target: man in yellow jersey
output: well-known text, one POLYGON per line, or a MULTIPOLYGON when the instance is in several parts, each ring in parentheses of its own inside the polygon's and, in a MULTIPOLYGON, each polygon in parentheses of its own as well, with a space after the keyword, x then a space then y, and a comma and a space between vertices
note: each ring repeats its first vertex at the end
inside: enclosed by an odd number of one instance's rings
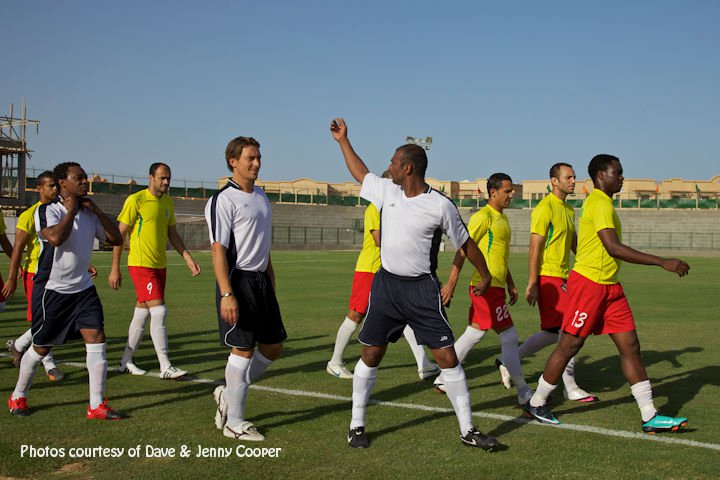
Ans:
MULTIPOLYGON (((374 205, 370 204, 365 210, 364 219, 364 232, 363 245, 356 264, 349 304, 349 312, 338 330, 332 358, 327 364, 326 371, 333 376, 345 379, 352 379, 353 375, 345 365, 343 361, 343 354, 350 340, 358 325, 364 318, 367 311, 372 281, 381 264, 380 257, 380 213, 374 205)), ((406 326, 403 333, 410 346, 418 366, 418 375, 420 379, 427 379, 440 373, 439 367, 427 359, 423 347, 418 344, 411 326, 406 326)), ((382 178, 388 178, 388 172, 384 173, 382 178)))
MULTIPOLYGON (((171 173, 169 166, 163 163, 153 163, 149 168, 149 187, 131 195, 126 200, 118 218, 120 231, 124 240, 129 231, 130 247, 128 258, 128 269, 135 287, 137 302, 129 328, 128 341, 119 368, 120 372, 128 372, 134 375, 144 375, 146 371, 136 366, 132 361, 143 337, 146 320, 149 315, 151 336, 159 362, 161 379, 177 379, 188 373, 171 365, 168 354, 168 342, 165 324, 166 310, 164 295, 166 279, 166 245, 168 240, 182 257, 193 276, 200 274, 200 267, 194 260, 177 232, 173 202, 167 194, 170 185, 171 173)), ((114 248, 111 272, 108 279, 111 288, 118 289, 121 284, 120 261, 123 249, 122 245, 114 248)))
MULTIPOLYGON (((487 205, 472 216, 468 226, 469 235, 477 244, 484 256, 492 278, 490 286, 482 295, 474 295, 474 288, 481 278, 478 272, 474 272, 470 284, 471 305, 468 318, 469 326, 456 342, 455 347, 459 361, 463 361, 473 346, 479 342, 491 327, 500 336, 502 357, 516 388, 519 403, 523 404, 528 401, 533 392, 524 380, 518 354, 518 335, 511 318, 506 301, 506 287, 509 298, 509 305, 516 304, 518 293, 508 266, 511 231, 507 217, 503 214, 503 210, 508 207, 514 195, 514 190, 511 178, 503 173, 495 173, 488 178, 487 189, 489 197, 487 205)), ((443 300, 446 305, 452 296, 464 261, 464 256, 458 252, 455 257, 448 282, 442 289, 443 300)), ((435 382, 435 390, 444 391, 444 380, 441 375, 435 382)))
MULTIPOLYGON (((39 201, 23 212, 18 218, 13 251, 8 278, 2 289, 2 295, 7 298, 11 298, 17 287, 18 272, 20 275, 27 302, 27 322, 32 320, 31 308, 32 298, 33 278, 37 270, 40 248, 35 226, 34 216, 38 205, 52 201, 57 195, 56 186, 53 171, 44 171, 37 178, 37 190, 39 194, 39 201)), ((14 340, 8 340, 7 346, 12 355, 13 365, 19 367, 23 352, 32 344, 31 328, 14 340)), ((65 375, 56 367, 52 351, 44 357, 42 362, 48 377, 51 381, 61 381, 65 375)))
POLYGON ((623 374, 631 386, 631 391, 640 410, 642 430, 650 434, 675 431, 687 424, 687 418, 662 416, 654 407, 651 386, 640 353, 639 342, 632 313, 618 278, 618 272, 622 261, 646 265, 657 265, 682 277, 688 273, 689 265, 682 260, 662 258, 635 250, 621 243, 621 225, 612 203, 612 196, 621 190, 624 178, 621 163, 617 157, 603 154, 594 157, 589 164, 588 171, 595 188, 587 198, 580 214, 576 260, 567 282, 567 297, 563 319, 563 333, 554 351, 548 359, 534 395, 525 406, 525 413, 543 423, 560 424, 547 407, 548 397, 556 387, 562 373, 568 363, 579 351, 590 334, 609 334, 619 352, 623 374))
MULTIPOLYGON (((569 269, 570 250, 575 251, 577 238, 575 232, 574 209, 565 202, 566 197, 574 192, 575 184, 575 172, 571 165, 564 163, 555 163, 550 170, 551 193, 541 200, 532 213, 530 243, 528 285, 524 296, 531 306, 537 305, 540 313, 541 331, 527 338, 520 346, 518 352, 521 358, 535 353, 549 345, 557 343, 563 315, 566 285, 569 269)), ((574 401, 585 402, 598 401, 597 397, 580 388, 574 380, 574 357, 568 364, 563 374, 564 397, 574 401)), ((511 384, 510 374, 500 359, 496 359, 496 364, 500 370, 502 381, 506 388, 510 388, 511 384)))

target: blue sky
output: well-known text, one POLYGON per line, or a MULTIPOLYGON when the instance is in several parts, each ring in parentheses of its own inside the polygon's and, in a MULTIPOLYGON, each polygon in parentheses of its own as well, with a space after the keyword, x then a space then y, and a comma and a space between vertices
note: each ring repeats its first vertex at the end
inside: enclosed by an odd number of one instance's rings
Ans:
POLYGON ((351 180, 327 127, 333 116, 344 116, 355 148, 371 169, 380 173, 406 136, 433 136, 428 176, 448 180, 475 179, 502 170, 517 180, 546 178, 548 167, 556 161, 572 162, 581 178, 592 155, 607 152, 621 157, 627 177, 707 179, 720 173, 720 28, 720 1, 557 2, 401 1, 330 2, 130 1, 121 2, 24 0, 3 2, 5 48, 0 83, 0 111, 26 98, 29 117, 41 120, 39 135, 30 134, 31 166, 50 167, 61 161, 78 160, 88 171, 143 176, 152 161, 169 162, 175 178, 212 181, 225 174, 224 147, 236 135, 252 135, 262 143, 262 179, 276 180, 306 177, 333 182, 351 180))

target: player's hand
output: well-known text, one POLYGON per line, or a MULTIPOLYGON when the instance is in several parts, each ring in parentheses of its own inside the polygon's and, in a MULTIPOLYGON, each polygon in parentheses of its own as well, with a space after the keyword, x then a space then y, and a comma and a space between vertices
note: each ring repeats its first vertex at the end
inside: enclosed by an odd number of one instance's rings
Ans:
POLYGON ((2 289, 2 294, 6 299, 10 299, 14 294, 17 284, 17 278, 8 278, 4 285, 2 289))
POLYGON ((88 197, 81 197, 79 200, 80 206, 85 208, 89 211, 97 215, 101 213, 101 212, 98 206, 88 197))
POLYGON ((111 271, 108 277, 108 283, 111 288, 115 290, 119 289, 121 286, 122 276, 119 270, 115 269, 111 269, 111 271))
POLYGON ((539 291, 537 283, 533 281, 533 283, 528 284, 525 294, 525 298, 530 306, 535 306, 537 302, 539 295, 539 291))
POLYGON ((512 306, 513 305, 517 302, 518 298, 518 292, 517 288, 513 285, 512 286, 508 286, 507 290, 508 290, 509 299, 508 304, 512 306))
POLYGON ((441 287, 441 292, 440 290, 442 303, 445 306, 449 307, 454 294, 455 285, 446 284, 441 287))
POLYGON ((192 276, 194 277, 198 276, 201 272, 201 268, 199 264, 195 262, 193 258, 189 256, 188 257, 185 261, 188 268, 191 272, 192 276))
POLYGON ((80 199, 71 195, 63 199, 63 204, 67 211, 69 212, 73 212, 77 211, 80 207, 81 206, 80 201, 80 199))
POLYGON ((92 265, 90 265, 88 269, 89 274, 90 272, 90 277, 91 279, 95 279, 97 276, 97 268, 92 265))
POLYGON ((340 141, 347 138, 347 126, 342 118, 335 118, 331 123, 330 130, 334 139, 339 142, 340 141))
POLYGON ((474 296, 480 296, 485 293, 490 286, 491 281, 491 277, 489 275, 487 278, 483 278, 473 287, 472 292, 474 296))
POLYGON ((234 325, 237 323, 238 311, 238 305, 237 300, 234 295, 233 296, 221 297, 220 305, 221 315, 222 320, 230 325, 234 325))
POLYGON ((689 264, 684 261, 677 259, 672 258, 670 259, 663 259, 661 266, 666 270, 677 274, 682 277, 688 274, 690 269, 689 264))

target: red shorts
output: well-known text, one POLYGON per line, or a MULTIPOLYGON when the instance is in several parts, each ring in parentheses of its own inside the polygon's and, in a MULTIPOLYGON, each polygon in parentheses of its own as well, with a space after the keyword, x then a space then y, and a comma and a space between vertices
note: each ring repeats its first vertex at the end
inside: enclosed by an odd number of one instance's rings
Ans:
POLYGON ((138 302, 146 302, 152 300, 160 300, 164 299, 164 293, 166 281, 166 269, 161 269, 133 266, 128 267, 130 276, 134 284, 138 302))
POLYGON ((491 287, 481 296, 474 295, 472 292, 472 285, 469 290, 471 301, 471 305, 469 311, 468 323, 474 323, 482 330, 488 330, 492 328, 496 331, 502 331, 513 325, 513 323, 506 302, 505 289, 500 287, 491 287))
POLYGON ((539 294, 537 303, 539 310, 542 330, 559 329, 562 325, 565 302, 567 297, 566 290, 566 280, 560 277, 544 276, 539 276, 539 294))
POLYGON ((27 314, 26 318, 28 322, 32 321, 32 313, 31 309, 32 299, 32 292, 34 283, 33 278, 36 273, 29 272, 21 269, 21 278, 24 291, 27 302, 27 314))
POLYGON ((591 334, 597 335, 618 333, 632 331, 636 329, 632 313, 620 283, 605 285, 596 283, 572 270, 567 283, 567 299, 565 305, 565 313, 563 319, 563 331, 573 335, 577 335, 586 338, 591 334))
POLYGON ((358 313, 365 314, 367 311, 372 283, 375 274, 368 272, 361 272, 355 271, 353 279, 352 290, 349 305, 349 309, 358 313))

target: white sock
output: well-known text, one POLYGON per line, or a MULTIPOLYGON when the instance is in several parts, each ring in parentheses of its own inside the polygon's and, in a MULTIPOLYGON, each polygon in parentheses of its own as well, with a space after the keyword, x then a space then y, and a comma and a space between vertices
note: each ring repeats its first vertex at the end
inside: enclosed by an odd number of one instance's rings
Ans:
POLYGON ((442 369, 442 373, 446 390, 447 396, 454 408, 459 425, 461 435, 464 435, 473 428, 469 392, 464 371, 460 363, 456 367, 452 368, 442 369))
POLYGON ((653 418, 657 411, 654 406, 651 385, 649 380, 645 380, 637 383, 631 386, 631 391, 641 412, 642 421, 646 422, 653 418))
POLYGON ((128 330, 128 339, 123 356, 121 360, 121 368, 125 368, 126 364, 132 362, 133 356, 139 347, 144 335, 144 332, 146 321, 149 315, 149 310, 147 309, 136 307, 128 330))
POLYGON ((103 401, 107 369, 106 350, 106 343, 100 343, 98 344, 86 344, 86 363, 89 376, 89 385, 90 407, 93 409, 98 407, 103 401))
POLYGON ((562 375, 562 379, 564 386, 565 391, 569 392, 579 388, 575 380, 574 368, 575 364, 575 357, 572 357, 568 363, 562 375))
POLYGON ((516 389, 519 403, 522 404, 526 403, 532 395, 532 391, 525 381, 522 371, 520 359, 518 352, 518 336, 517 331, 513 325, 499 334, 501 345, 501 353, 502 361, 508 370, 516 389))
POLYGON ((538 381, 538 385, 536 390, 534 394, 530 400, 530 406, 537 407, 546 405, 548 397, 555 389, 558 386, 547 383, 542 375, 541 376, 538 381))
POLYGON ((226 386, 224 392, 224 396, 228 406, 228 410, 227 425, 234 426, 244 421, 244 413, 248 389, 247 372, 252 359, 230 354, 227 363, 225 373, 226 386))
POLYGON ((14 345, 16 349, 20 352, 25 352, 32 343, 32 334, 31 329, 29 329, 21 335, 14 341, 14 345))
POLYGON ((30 387, 33 379, 41 362, 43 357, 36 352, 32 347, 23 356, 21 361, 17 383, 12 395, 12 399, 23 398, 27 398, 30 387))
POLYGON ((54 361, 54 358, 52 352, 49 352, 44 358, 43 356, 42 363, 44 368, 46 372, 48 372, 53 369, 57 367, 54 361))
POLYGON ((165 323, 165 319, 167 310, 165 304, 152 307, 149 310, 151 319, 150 326, 151 337, 160 366, 161 373, 171 366, 168 354, 168 341, 165 323))
POLYGON ((557 343, 559 336, 559 334, 542 330, 542 331, 536 333, 527 338, 519 348, 518 352, 520 357, 522 358, 536 353, 547 346, 557 343))
POLYGON ((257 350, 255 350, 251 359, 248 369, 247 380, 250 384, 254 383, 261 377, 264 372, 274 361, 268 359, 257 350))
POLYGON ((360 359, 357 363, 354 370, 353 379, 352 410, 352 415, 350 427, 352 429, 365 426, 365 414, 366 408, 370 395, 372 389, 375 384, 377 376, 378 367, 369 367, 360 359))
POLYGON ((459 339, 455 343, 454 347, 459 363, 463 362, 467 355, 474 345, 478 343, 485 335, 486 331, 477 329, 470 326, 468 326, 459 339))
POLYGON ((343 353, 350 341, 350 340, 358 325, 348 317, 346 317, 338 329, 333 354, 330 363, 335 365, 339 365, 343 363, 343 353))
POLYGON ((410 326, 406 325, 403 334, 407 342, 411 349, 414 356, 419 370, 425 369, 430 367, 430 363, 425 353, 423 346, 419 345, 415 336, 414 332, 410 326))

